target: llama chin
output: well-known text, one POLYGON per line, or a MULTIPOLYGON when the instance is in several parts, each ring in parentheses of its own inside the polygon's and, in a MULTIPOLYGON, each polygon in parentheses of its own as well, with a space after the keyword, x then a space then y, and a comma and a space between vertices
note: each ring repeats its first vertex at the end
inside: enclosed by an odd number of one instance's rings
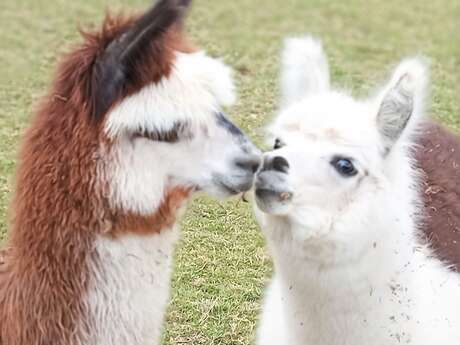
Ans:
POLYGON ((420 345, 438 344, 455 345, 460 338, 460 276, 435 257, 420 235, 422 221, 419 210, 422 202, 420 183, 422 178, 414 166, 414 145, 424 113, 429 79, 425 63, 417 58, 404 60, 395 70, 390 80, 377 95, 361 102, 345 93, 331 90, 326 56, 320 42, 310 37, 287 39, 283 56, 282 87, 282 108, 269 129, 271 139, 275 143, 273 151, 266 153, 255 183, 255 214, 265 235, 274 262, 275 274, 267 291, 256 342, 261 345, 280 344, 305 345, 407 344, 420 345))
POLYGON ((176 223, 191 195, 197 190, 216 197, 226 197, 249 190, 260 161, 259 151, 241 131, 223 114, 222 107, 232 104, 235 98, 231 70, 219 60, 211 58, 188 43, 182 29, 189 0, 161 0, 143 14, 132 18, 108 16, 100 30, 83 33, 83 42, 62 59, 48 95, 42 99, 25 138, 18 165, 16 191, 12 207, 13 217, 7 250, 0 252, 0 344, 11 345, 127 345, 159 344, 164 314, 168 299, 173 250, 179 235, 176 223))

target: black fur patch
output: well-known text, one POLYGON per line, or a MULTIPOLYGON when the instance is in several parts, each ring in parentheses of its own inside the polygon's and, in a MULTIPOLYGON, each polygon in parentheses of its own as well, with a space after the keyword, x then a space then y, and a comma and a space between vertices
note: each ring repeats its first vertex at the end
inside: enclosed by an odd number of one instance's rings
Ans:
POLYGON ((131 28, 117 39, 112 42, 98 58, 94 64, 92 82, 91 86, 95 94, 95 102, 92 116, 96 121, 100 120, 103 116, 117 100, 121 98, 134 73, 132 69, 136 64, 135 62, 145 54, 152 54, 149 43, 157 39, 166 32, 174 25, 181 22, 185 12, 192 0, 159 0, 155 5, 137 20, 131 28))
POLYGON ((217 116, 218 124, 223 127, 227 129, 232 135, 243 137, 244 135, 242 131, 228 119, 227 119, 223 113, 218 113, 217 116))

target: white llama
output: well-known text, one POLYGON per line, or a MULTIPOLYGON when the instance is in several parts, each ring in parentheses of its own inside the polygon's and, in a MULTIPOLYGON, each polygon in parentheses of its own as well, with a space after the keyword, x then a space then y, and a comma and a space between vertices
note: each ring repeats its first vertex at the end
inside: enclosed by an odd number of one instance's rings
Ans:
POLYGON ((256 179, 256 215, 266 237, 274 262, 275 275, 267 292, 258 334, 258 345, 383 345, 402 344, 425 345, 460 345, 460 276, 435 258, 418 236, 421 219, 417 213, 419 200, 417 184, 418 177, 411 164, 411 139, 423 114, 428 81, 426 66, 418 59, 405 60, 398 66, 389 82, 377 96, 365 101, 357 101, 347 94, 330 90, 328 63, 320 43, 310 37, 287 39, 283 56, 282 87, 282 110, 270 128, 275 144, 274 150, 265 155, 263 166, 256 179))

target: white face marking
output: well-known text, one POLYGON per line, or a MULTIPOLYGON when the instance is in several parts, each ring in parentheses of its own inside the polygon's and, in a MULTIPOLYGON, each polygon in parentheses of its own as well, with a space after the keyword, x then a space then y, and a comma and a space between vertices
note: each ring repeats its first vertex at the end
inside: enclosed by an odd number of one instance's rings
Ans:
POLYGON ((129 132, 141 130, 150 131, 166 131, 172 128, 174 124, 187 122, 205 125, 209 123, 211 114, 220 111, 222 106, 232 105, 236 99, 232 77, 232 71, 220 61, 206 56, 202 51, 191 54, 177 53, 175 65, 169 78, 164 78, 158 83, 147 86, 135 95, 127 98, 110 113, 106 126, 106 132, 111 139, 122 136, 129 132))
POLYGON ((115 207, 147 215, 157 208, 167 187, 179 185, 202 190, 215 196, 225 196, 249 189, 252 183, 254 171, 247 166, 243 166, 237 162, 258 161, 258 151, 242 133, 233 131, 220 122, 221 106, 232 104, 235 98, 230 69, 221 62, 211 58, 202 53, 186 54, 178 53, 172 74, 155 85, 149 85, 138 93, 124 100, 109 114, 106 124, 106 133, 116 144, 105 169, 110 187, 110 199, 115 207), (187 133, 174 142, 162 142, 151 138, 133 137, 134 133, 163 133, 171 130, 178 125, 183 126, 187 133))

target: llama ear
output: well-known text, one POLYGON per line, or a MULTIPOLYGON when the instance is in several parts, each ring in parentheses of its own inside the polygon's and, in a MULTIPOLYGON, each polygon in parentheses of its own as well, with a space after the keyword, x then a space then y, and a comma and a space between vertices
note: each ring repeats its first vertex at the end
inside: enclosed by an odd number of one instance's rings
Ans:
POLYGON ((288 106, 302 99, 308 95, 328 90, 330 86, 330 79, 329 68, 327 58, 320 41, 310 36, 298 38, 289 38, 285 40, 282 55, 281 88, 282 98, 281 97, 282 107, 288 106))
POLYGON ((426 92, 428 81, 428 74, 426 64, 418 59, 410 59, 402 62, 395 71, 391 80, 385 88, 380 97, 378 113, 377 114, 377 127, 383 139, 385 152, 389 152, 393 146, 407 129, 409 123, 416 122, 415 120, 423 115, 423 104, 426 92))
POLYGON ((148 53, 151 53, 149 43, 157 39, 166 32, 174 25, 181 24, 185 13, 192 0, 160 0, 138 19, 131 28, 120 37, 109 44, 105 51, 98 59, 95 66, 95 75, 97 76, 93 82, 93 88, 96 92, 95 103, 93 107, 93 116, 97 118, 103 115, 110 107, 119 96, 129 78, 131 73, 130 68, 136 60, 142 57, 144 50, 148 53))

